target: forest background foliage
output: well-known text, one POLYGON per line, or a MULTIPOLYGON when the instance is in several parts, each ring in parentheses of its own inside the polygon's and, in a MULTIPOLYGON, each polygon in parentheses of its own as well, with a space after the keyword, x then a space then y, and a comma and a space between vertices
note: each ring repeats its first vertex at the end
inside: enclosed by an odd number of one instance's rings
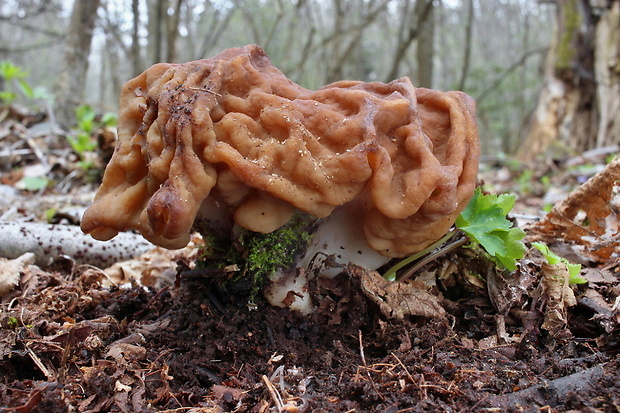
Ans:
MULTIPOLYGON (((66 97, 73 106, 89 104, 101 112, 116 111, 120 86, 157 61, 181 62, 214 56, 224 49, 254 43, 261 45, 280 69, 290 78, 304 87, 315 89, 336 80, 388 81, 401 76, 410 76, 415 85, 445 90, 463 90, 477 100, 479 125, 485 154, 511 153, 518 149, 540 92, 544 59, 553 33, 554 5, 533 0, 443 0, 156 0, 82 0, 80 4, 96 3, 92 41, 87 58, 88 66, 83 95, 66 97)), ((0 61, 9 61, 26 71, 30 84, 49 92, 47 96, 56 97, 68 89, 61 81, 64 70, 76 76, 79 69, 67 68, 66 47, 71 40, 73 2, 64 0, 5 0, 0 5, 0 61)), ((47 101, 29 99, 27 103, 54 106, 51 99, 47 101)))

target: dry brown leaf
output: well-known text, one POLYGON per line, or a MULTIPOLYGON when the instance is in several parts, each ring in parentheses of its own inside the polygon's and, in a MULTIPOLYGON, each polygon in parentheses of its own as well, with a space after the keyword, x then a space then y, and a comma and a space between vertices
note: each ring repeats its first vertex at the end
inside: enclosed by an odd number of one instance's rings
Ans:
POLYGON ((576 251, 588 259, 601 264, 607 263, 618 258, 618 254, 620 250, 620 220, 613 205, 619 199, 620 165, 620 159, 616 159, 607 165, 605 169, 594 176, 574 191, 564 200, 556 205, 542 221, 530 228, 530 241, 541 240, 549 244, 561 241, 574 244, 582 247, 576 251))
POLYGON ((432 318, 440 318, 445 317, 445 311, 438 301, 437 297, 425 291, 419 289, 410 284, 402 282, 390 282, 383 278, 379 273, 351 264, 347 265, 347 271, 352 277, 360 282, 361 291, 364 295, 378 306, 382 314, 388 318, 401 320, 408 316, 418 316, 432 318))
POLYGON ((127 361, 143 360, 146 355, 146 348, 143 347, 144 341, 144 337, 140 334, 134 333, 126 337, 110 344, 109 349, 104 358, 110 357, 123 364, 127 361))
POLYGON ((1 297, 7 294, 17 287, 23 273, 28 266, 34 264, 35 260, 34 254, 30 253, 25 253, 19 257, 11 260, 4 259, 0 259, 0 297, 1 297))
POLYGON ((205 245, 199 234, 193 234, 189 245, 182 249, 174 250, 170 250, 160 247, 154 247, 141 255, 132 259, 116 263, 104 270, 112 282, 118 285, 135 281, 143 285, 159 288, 163 287, 168 282, 175 279, 177 261, 182 260, 189 262, 195 262, 198 258, 200 252, 199 247, 205 245))
POLYGON ((213 385, 212 389, 213 396, 218 399, 221 399, 229 403, 235 401, 239 401, 244 397, 246 393, 244 390, 223 385, 213 385))
POLYGON ((543 276, 542 282, 544 287, 547 300, 543 325, 542 328, 552 332, 556 332, 565 327, 567 322, 566 315, 566 309, 577 304, 576 298, 569 284, 569 273, 567 265, 561 262, 553 265, 546 263, 541 264, 541 269, 543 276))

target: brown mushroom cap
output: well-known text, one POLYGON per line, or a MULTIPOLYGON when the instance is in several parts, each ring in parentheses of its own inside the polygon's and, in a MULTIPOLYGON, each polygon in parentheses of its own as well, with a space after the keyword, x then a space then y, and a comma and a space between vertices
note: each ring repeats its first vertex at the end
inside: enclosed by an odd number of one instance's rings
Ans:
POLYGON ((348 81, 335 82, 316 91, 306 90, 285 77, 258 46, 252 45, 225 51, 217 57, 183 64, 157 64, 124 85, 121 94, 117 145, 92 206, 83 214, 82 229, 97 239, 110 239, 119 231, 134 229, 156 244, 174 249, 186 245, 200 205, 209 196, 220 206, 229 210, 237 224, 252 231, 271 232, 286 223, 297 209, 319 218, 327 216, 337 207, 359 199, 365 211, 364 234, 369 245, 385 256, 404 256, 423 249, 447 232, 474 192, 479 153, 473 100, 463 93, 416 89, 406 77, 388 83, 348 81))

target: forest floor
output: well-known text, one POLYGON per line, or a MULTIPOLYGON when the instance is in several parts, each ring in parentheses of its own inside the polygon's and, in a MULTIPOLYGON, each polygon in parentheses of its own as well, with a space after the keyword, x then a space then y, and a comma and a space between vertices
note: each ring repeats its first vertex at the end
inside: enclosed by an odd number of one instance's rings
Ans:
MULTIPOLYGON (((270 306, 259 296, 248 306, 247 286, 234 284, 224 288, 205 272, 192 271, 196 248, 177 252, 172 256, 158 249, 109 271, 64 257, 38 266, 23 258, 4 257, 0 270, 0 412, 495 412, 620 412, 620 282, 617 168, 603 170, 610 151, 528 165, 502 159, 483 160, 480 177, 487 191, 518 193, 515 221, 527 231, 527 241, 541 240, 572 262, 582 264, 581 275, 587 283, 563 286, 554 292, 540 255, 531 250, 513 274, 483 267, 465 248, 435 259, 415 275, 409 284, 432 295, 441 308, 426 317, 411 315, 391 316, 361 280, 369 274, 351 264, 334 281, 316 282, 314 292, 325 298, 310 317, 270 306), (544 217, 552 205, 567 205, 577 211, 562 224, 544 217), (475 277, 461 268, 476 266, 487 276, 475 277), (572 230, 586 227, 587 237, 572 230), (598 181, 588 180, 598 171, 598 181), (570 204, 559 202, 569 196, 570 204)), ((74 222, 71 211, 85 208, 97 185, 60 134, 34 114, 12 110, 0 117, 1 181, 0 221, 74 222), (54 182, 38 190, 32 187, 37 181, 22 179, 42 173, 54 182)), ((104 160, 110 153, 102 133, 95 153, 104 160)), ((571 209, 557 208, 556 215, 571 209)))

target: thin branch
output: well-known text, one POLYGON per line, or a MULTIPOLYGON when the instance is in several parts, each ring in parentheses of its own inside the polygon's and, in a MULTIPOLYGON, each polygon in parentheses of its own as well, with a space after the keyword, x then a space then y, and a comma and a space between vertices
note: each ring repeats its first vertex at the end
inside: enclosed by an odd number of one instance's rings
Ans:
POLYGON ((41 34, 57 39, 62 39, 65 37, 63 33, 45 28, 40 26, 28 24, 21 20, 18 21, 8 20, 6 22, 11 25, 16 26, 24 30, 35 33, 41 34))
POLYGON ((457 90, 465 90, 465 83, 469 72, 471 57, 471 47, 473 31, 474 15, 474 7, 473 0, 469 0, 468 5, 468 11, 466 28, 465 35, 465 45, 464 52, 462 69, 459 84, 457 90))
MULTIPOLYGON (((392 61, 391 68, 386 78, 386 82, 393 80, 398 76, 401 62, 402 62, 407 51, 413 42, 419 35, 419 23, 427 19, 432 9, 433 5, 432 0, 423 5, 424 7, 421 12, 421 15, 415 20, 412 15, 411 20, 418 22, 414 25, 409 27, 406 38, 400 39, 392 61)), ((418 7, 414 7, 414 13, 418 11, 418 7)))
POLYGON ((533 49, 525 52, 517 61, 510 66, 502 73, 481 93, 476 98, 477 103, 480 104, 480 102, 486 98, 493 92, 517 69, 527 61, 527 59, 535 55, 540 54, 546 53, 549 47, 541 47, 539 48, 533 49))
POLYGON ((32 44, 24 46, 12 48, 0 48, 0 53, 22 53, 29 52, 35 50, 44 49, 49 47, 53 45, 61 43, 64 40, 61 38, 44 42, 32 44))
POLYGON ((457 240, 435 251, 424 258, 418 262, 407 271, 403 276, 399 278, 399 281, 405 281, 427 264, 431 262, 439 257, 444 255, 464 245, 470 241, 468 237, 464 236, 457 240))

